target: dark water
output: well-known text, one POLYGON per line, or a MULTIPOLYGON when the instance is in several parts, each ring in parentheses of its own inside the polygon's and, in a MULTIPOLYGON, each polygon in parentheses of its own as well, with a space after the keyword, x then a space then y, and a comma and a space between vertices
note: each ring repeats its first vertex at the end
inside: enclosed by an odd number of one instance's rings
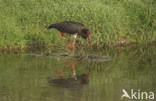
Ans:
POLYGON ((101 52, 93 54, 108 55, 112 58, 110 61, 99 61, 83 60, 84 57, 80 58, 66 57, 35 56, 19 55, 0 55, 0 101, 121 101, 130 101, 126 98, 121 99, 122 94, 123 94, 122 90, 125 89, 130 95, 131 89, 132 89, 138 93, 145 91, 149 94, 149 92, 153 92, 156 96, 156 48, 152 47, 148 48, 144 47, 145 48, 127 49, 125 51, 113 52, 101 52))

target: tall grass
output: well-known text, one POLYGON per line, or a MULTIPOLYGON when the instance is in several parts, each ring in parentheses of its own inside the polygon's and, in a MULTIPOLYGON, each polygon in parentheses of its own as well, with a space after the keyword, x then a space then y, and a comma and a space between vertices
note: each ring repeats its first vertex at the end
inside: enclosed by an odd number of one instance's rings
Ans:
MULTIPOLYGON (((50 24, 67 20, 72 20, 80 22, 85 24, 91 31, 92 36, 91 36, 93 43, 96 43, 98 45, 102 43, 107 44, 111 42, 116 43, 122 37, 126 37, 126 42, 131 42, 132 40, 138 43, 156 41, 156 0, 62 0, 21 0, 0 0, 0 46, 5 46, 18 45, 22 47, 26 47, 26 45, 36 43, 41 44, 39 43, 54 44, 62 44, 61 40, 57 39, 57 30, 47 30, 47 28, 50 24)), ((83 45, 85 41, 81 39, 83 45)))

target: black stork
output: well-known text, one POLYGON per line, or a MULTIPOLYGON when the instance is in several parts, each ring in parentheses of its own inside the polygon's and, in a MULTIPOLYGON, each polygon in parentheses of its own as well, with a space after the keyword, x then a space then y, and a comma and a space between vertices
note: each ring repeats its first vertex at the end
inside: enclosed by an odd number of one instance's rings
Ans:
POLYGON ((93 47, 91 46, 90 37, 90 33, 89 29, 85 27, 85 25, 78 22, 72 21, 66 21, 62 22, 50 25, 48 28, 49 29, 53 29, 53 28, 58 30, 59 32, 60 30, 60 34, 58 34, 58 37, 62 40, 63 40, 67 43, 68 47, 69 48, 72 49, 72 50, 74 54, 75 45, 75 43, 77 36, 78 35, 79 35, 85 39, 89 38, 87 39, 89 39, 90 47, 93 47), (65 33, 69 34, 74 35, 73 44, 72 43, 72 48, 71 47, 71 45, 60 36, 64 33, 65 33))

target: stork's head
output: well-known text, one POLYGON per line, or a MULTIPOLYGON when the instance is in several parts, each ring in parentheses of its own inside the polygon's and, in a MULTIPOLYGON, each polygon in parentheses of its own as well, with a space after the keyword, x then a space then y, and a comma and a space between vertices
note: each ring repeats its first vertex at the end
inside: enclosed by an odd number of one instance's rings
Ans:
POLYGON ((80 34, 85 40, 86 38, 90 39, 90 33, 89 29, 85 28, 81 30, 80 34))
POLYGON ((92 47, 91 38, 90 37, 90 33, 89 29, 85 28, 83 29, 82 29, 80 34, 84 39, 88 38, 91 49, 92 47))

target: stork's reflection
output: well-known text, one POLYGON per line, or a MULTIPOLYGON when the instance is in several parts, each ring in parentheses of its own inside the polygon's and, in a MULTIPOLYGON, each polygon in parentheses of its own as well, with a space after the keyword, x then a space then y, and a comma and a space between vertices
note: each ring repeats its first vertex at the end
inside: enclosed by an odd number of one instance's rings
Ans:
POLYGON ((90 72, 91 70, 89 65, 88 68, 88 73, 84 73, 79 75, 78 74, 76 71, 75 64, 73 60, 72 62, 65 67, 64 66, 63 70, 56 73, 57 77, 56 79, 48 79, 49 84, 52 86, 67 88, 76 88, 80 87, 89 83, 90 72), (64 70, 69 70, 71 68, 72 70, 72 75, 68 77, 64 77, 62 74, 62 72, 66 71, 64 70))

